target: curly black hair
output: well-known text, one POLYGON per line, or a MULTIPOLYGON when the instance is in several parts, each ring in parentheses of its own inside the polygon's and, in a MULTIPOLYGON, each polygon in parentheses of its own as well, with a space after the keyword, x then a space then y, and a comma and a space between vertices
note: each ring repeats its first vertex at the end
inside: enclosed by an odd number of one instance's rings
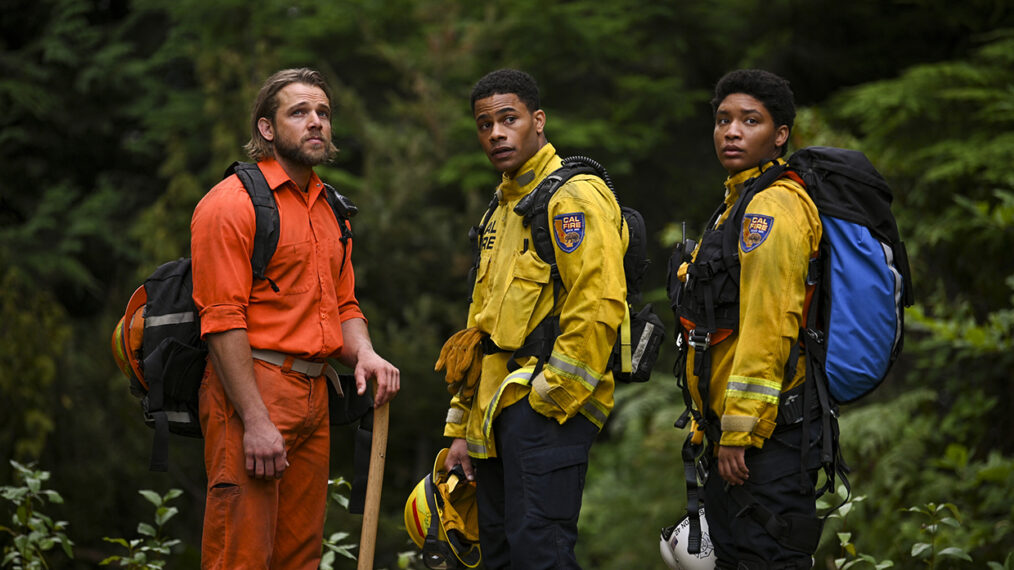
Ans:
POLYGON ((473 88, 471 94, 471 105, 474 113, 475 101, 497 94, 515 94, 528 108, 531 113, 540 109, 540 99, 538 86, 534 78, 528 73, 514 69, 500 69, 489 73, 480 79, 473 88))
MULTIPOLYGON (((762 103, 771 115, 776 126, 787 125, 791 133, 796 113, 793 93, 787 80, 773 73, 758 69, 740 69, 728 73, 721 78, 716 85, 714 97, 711 102, 714 113, 725 98, 730 94, 742 93, 753 97, 762 103)), ((780 148, 783 155, 786 149, 787 143, 780 148)))

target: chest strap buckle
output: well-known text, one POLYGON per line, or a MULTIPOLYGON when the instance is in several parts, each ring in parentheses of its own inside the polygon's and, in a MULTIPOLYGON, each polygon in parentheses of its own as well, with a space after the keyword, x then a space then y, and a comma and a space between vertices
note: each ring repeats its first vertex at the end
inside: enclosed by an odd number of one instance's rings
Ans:
POLYGON ((688 344, 698 352, 706 351, 710 347, 712 334, 710 331, 700 331, 696 328, 688 332, 688 344))

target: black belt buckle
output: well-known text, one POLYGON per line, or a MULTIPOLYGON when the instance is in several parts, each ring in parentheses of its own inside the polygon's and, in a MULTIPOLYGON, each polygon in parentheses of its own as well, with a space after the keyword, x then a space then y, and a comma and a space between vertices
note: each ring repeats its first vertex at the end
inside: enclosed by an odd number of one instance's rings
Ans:
POLYGON ((702 331, 700 332, 695 328, 688 333, 688 344, 698 352, 707 350, 710 345, 711 339, 711 331, 706 332, 702 331))

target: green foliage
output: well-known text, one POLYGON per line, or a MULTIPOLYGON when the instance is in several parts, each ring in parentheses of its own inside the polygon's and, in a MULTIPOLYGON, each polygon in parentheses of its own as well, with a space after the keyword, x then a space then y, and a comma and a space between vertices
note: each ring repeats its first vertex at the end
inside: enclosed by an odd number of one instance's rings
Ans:
POLYGON ((910 507, 907 511, 920 515, 923 520, 920 530, 928 538, 929 542, 918 542, 913 545, 911 551, 911 556, 916 559, 925 561, 929 569, 936 569, 939 559, 950 558, 972 562, 972 558, 960 547, 940 547, 945 527, 956 529, 961 527, 959 510, 953 503, 936 504, 932 502, 920 507, 910 507))
POLYGON ((168 562, 166 558, 172 553, 172 549, 182 541, 169 538, 164 534, 164 525, 179 512, 177 508, 169 506, 169 502, 183 494, 180 489, 172 489, 163 496, 154 491, 148 490, 138 491, 142 496, 155 507, 154 525, 144 522, 138 523, 137 534, 142 537, 130 540, 123 538, 103 538, 108 542, 120 545, 127 550, 127 554, 110 556, 101 561, 100 565, 115 565, 132 570, 148 570, 164 568, 168 562))
MULTIPOLYGON (((323 539, 323 553, 320 564, 320 570, 332 570, 335 566, 336 555, 340 555, 351 560, 356 560, 356 556, 351 552, 358 545, 344 542, 349 537, 351 533, 338 531, 330 534, 323 539)), ((346 493, 351 490, 351 483, 340 477, 328 481, 330 501, 347 511, 349 503, 349 497, 346 493)))
POLYGON ((946 550, 986 561, 1006 556, 1014 542, 1011 526, 1011 469, 1013 448, 1008 434, 1014 423, 1005 406, 1012 396, 1010 383, 1014 264, 1005 252, 1014 234, 1010 213, 1014 182, 1007 163, 1014 146, 1009 67, 1014 55, 1014 36, 1006 31, 981 37, 982 43, 967 58, 916 66, 894 78, 843 91, 823 107, 830 121, 858 133, 858 146, 867 152, 891 183, 896 199, 894 210, 910 253, 918 304, 907 312, 906 356, 876 402, 842 410, 842 437, 846 459, 853 466, 852 484, 874 500, 858 507, 867 523, 852 536, 858 549, 898 560, 913 554, 940 557, 940 523, 948 529, 946 550), (933 512, 916 511, 940 519, 923 527, 898 516, 900 508, 915 504, 933 512), (950 528, 944 520, 940 504, 951 504, 966 515, 961 525, 950 528))
POLYGON ((578 556, 583 566, 593 568, 646 568, 658 566, 658 533, 664 527, 670 525, 684 513, 685 497, 683 467, 679 451, 686 433, 673 429, 672 422, 682 411, 682 402, 672 377, 656 370, 650 383, 620 386, 616 392, 616 407, 597 443, 592 449, 579 526, 578 556), (635 533, 618 532, 620 521, 638 521, 635 533))
MULTIPOLYGON (((831 527, 835 529, 833 535, 837 540, 840 551, 840 556, 833 558, 834 568, 841 570, 848 570, 852 568, 867 568, 871 567, 877 570, 893 567, 894 563, 890 560, 878 560, 871 555, 859 552, 852 540, 853 532, 850 528, 849 516, 855 506, 865 501, 866 496, 855 496, 846 501, 843 497, 848 497, 848 492, 843 484, 838 486, 836 493, 823 495, 817 502, 818 513, 828 513, 826 521, 831 521, 831 525, 824 529, 824 536, 830 534, 831 527)), ((861 527, 861 519, 856 525, 861 527)))
POLYGON ((3 372, 0 376, 0 392, 6 401, 5 412, 0 420, 0 439, 6 442, 3 453, 6 459, 28 460, 39 457, 54 426, 52 418, 56 412, 51 394, 70 333, 65 312, 49 291, 36 287, 25 271, 9 261, 12 255, 0 247, 0 319, 5 324, 0 329, 0 360, 3 364, 3 372))
POLYGON ((0 526, 1 531, 11 536, 11 543, 4 546, 0 567, 18 570, 27 569, 46 569, 51 567, 47 559, 47 553, 59 546, 68 559, 73 559, 73 542, 64 534, 68 524, 64 521, 56 521, 37 509, 50 504, 62 504, 63 500, 60 494, 53 490, 45 489, 41 485, 50 478, 49 472, 38 470, 11 460, 15 473, 15 481, 18 486, 0 486, 0 495, 12 508, 10 527, 0 526))

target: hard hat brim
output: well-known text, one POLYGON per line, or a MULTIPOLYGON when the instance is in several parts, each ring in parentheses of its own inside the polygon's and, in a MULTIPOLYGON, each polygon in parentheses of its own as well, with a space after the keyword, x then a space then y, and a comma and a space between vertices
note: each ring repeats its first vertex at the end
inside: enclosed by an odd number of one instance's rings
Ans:
POLYGON ((128 302, 123 319, 122 341, 126 352, 127 360, 135 376, 145 389, 149 388, 143 377, 143 371, 137 357, 140 346, 133 346, 140 337, 139 330, 132 334, 136 327, 143 329, 143 314, 139 315, 138 311, 143 308, 147 300, 147 294, 143 284, 135 290, 128 302))

